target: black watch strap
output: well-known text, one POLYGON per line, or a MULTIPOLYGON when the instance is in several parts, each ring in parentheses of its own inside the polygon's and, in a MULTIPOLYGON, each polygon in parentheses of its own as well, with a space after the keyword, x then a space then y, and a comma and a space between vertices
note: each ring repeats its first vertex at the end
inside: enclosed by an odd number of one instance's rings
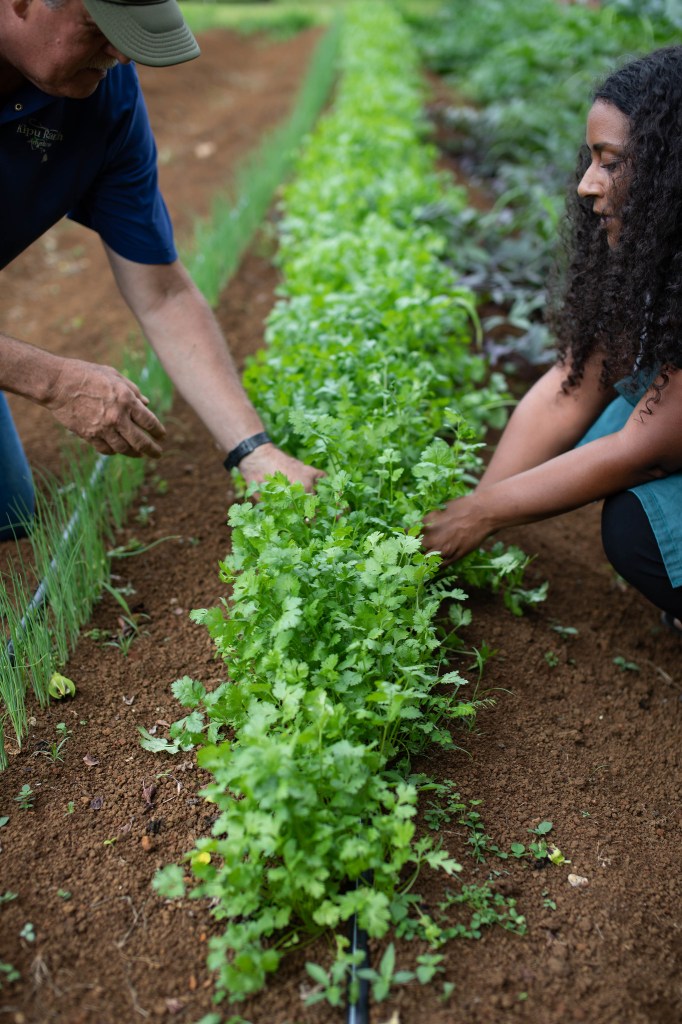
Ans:
POLYGON ((223 463, 225 467, 228 471, 238 466, 242 459, 263 444, 271 443, 271 439, 266 432, 261 432, 247 438, 229 452, 223 463))

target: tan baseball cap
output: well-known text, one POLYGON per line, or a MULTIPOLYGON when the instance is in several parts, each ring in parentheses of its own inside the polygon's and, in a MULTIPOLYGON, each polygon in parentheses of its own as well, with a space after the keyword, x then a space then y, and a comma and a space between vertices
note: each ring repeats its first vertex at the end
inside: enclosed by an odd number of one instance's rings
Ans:
POLYGON ((83 0, 86 9, 110 43, 128 57, 141 64, 152 66, 166 66, 184 62, 199 56, 200 50, 193 35, 186 24, 176 0, 83 0))

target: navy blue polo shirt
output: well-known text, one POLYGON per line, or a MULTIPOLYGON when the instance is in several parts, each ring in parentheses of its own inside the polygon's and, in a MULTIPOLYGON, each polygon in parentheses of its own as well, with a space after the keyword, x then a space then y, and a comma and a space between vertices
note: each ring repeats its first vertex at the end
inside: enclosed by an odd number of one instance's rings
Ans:
POLYGON ((148 264, 172 262, 177 257, 169 215, 158 187, 157 153, 137 75, 133 65, 116 65, 88 99, 52 98, 28 82, 7 99, 0 111, 0 193, 4 210, 0 219, 0 268, 8 263, 65 215, 95 230, 114 251, 132 261, 148 264))

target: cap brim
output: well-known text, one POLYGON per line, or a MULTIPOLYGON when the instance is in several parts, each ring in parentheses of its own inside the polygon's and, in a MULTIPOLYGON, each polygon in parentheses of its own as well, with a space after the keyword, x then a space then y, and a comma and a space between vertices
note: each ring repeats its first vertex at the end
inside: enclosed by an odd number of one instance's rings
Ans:
POLYGON ((199 56, 200 50, 193 35, 185 23, 176 0, 154 0, 150 3, 116 0, 83 0, 86 9, 110 43, 128 57, 141 64, 151 66, 168 66, 188 61, 199 56))

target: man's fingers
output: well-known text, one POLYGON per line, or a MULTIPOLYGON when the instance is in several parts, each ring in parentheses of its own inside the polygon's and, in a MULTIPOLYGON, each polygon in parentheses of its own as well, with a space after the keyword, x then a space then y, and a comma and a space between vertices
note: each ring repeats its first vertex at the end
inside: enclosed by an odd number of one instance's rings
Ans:
POLYGON ((164 439, 166 435, 166 431, 164 427, 151 410, 144 406, 137 405, 131 415, 131 420, 148 435, 160 441, 164 439))
MULTIPOLYGON (((161 455, 162 449, 151 434, 136 424, 132 419, 128 419, 115 429, 111 430, 107 437, 107 441, 117 453, 133 457, 145 457, 157 458, 161 455)), ((161 438, 165 437, 165 431, 156 418, 152 416, 161 431, 155 431, 155 436, 161 438)))

